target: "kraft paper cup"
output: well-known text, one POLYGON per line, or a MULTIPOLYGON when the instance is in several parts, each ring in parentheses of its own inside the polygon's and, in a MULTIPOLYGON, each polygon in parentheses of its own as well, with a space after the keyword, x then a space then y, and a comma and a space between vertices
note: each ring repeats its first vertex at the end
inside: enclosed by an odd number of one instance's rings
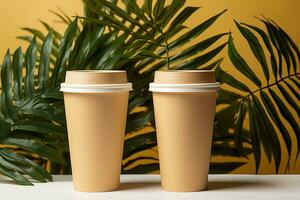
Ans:
POLYGON ((200 191, 206 189, 207 185, 212 138, 215 108, 216 97, 219 84, 215 80, 215 75, 213 71, 195 70, 189 71, 160 71, 155 73, 154 83, 150 83, 150 89, 153 93, 154 107, 160 165, 161 181, 162 188, 167 191, 184 192, 200 191))
POLYGON ((61 84, 61 89, 64 93, 65 106, 71 159, 74 189, 78 191, 89 192, 99 192, 110 191, 118 189, 120 180, 121 165, 127 113, 128 99, 129 92, 132 88, 131 83, 127 83, 126 72, 122 71, 78 70, 80 71, 68 71, 66 74, 66 82, 61 84))

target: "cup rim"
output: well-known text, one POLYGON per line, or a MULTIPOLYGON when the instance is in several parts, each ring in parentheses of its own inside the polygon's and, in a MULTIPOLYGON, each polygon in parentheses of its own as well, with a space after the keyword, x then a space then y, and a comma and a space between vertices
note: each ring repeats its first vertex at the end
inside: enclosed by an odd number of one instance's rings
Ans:
POLYGON ((149 84, 149 91, 156 92, 194 92, 213 91, 217 91, 220 87, 220 82, 208 83, 201 83, 183 84, 173 84, 157 83, 153 82, 149 84))
POLYGON ((193 73, 198 72, 196 73, 200 72, 198 73, 209 72, 215 72, 212 70, 194 70, 196 69, 192 70, 177 70, 173 69, 175 70, 160 71, 156 71, 156 72, 161 73, 183 73, 181 72, 188 73, 193 73))
POLYGON ((60 91, 70 93, 103 93, 120 92, 124 92, 133 90, 132 85, 132 83, 112 84, 73 84, 61 83, 61 86, 60 91))
POLYGON ((102 73, 124 73, 127 71, 123 70, 70 70, 66 72, 77 73, 84 73, 82 72, 87 73, 92 73, 90 74, 95 73, 93 74, 102 73))

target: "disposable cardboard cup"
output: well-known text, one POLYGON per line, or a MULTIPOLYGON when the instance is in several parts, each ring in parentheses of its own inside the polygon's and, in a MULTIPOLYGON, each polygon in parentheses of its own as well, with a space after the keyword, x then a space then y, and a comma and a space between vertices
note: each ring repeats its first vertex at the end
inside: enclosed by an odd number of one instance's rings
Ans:
POLYGON ((154 107, 157 136, 159 159, 160 163, 161 183, 163 189, 168 191, 185 192, 200 191, 206 189, 207 185, 212 138, 217 90, 220 84, 215 82, 215 75, 213 71, 203 70, 188 70, 186 71, 159 71, 155 73, 154 83, 150 83, 150 89, 153 93, 154 107))
POLYGON ((73 179, 73 186, 76 191, 89 192, 99 192, 110 191, 118 189, 120 180, 121 165, 127 113, 128 99, 129 92, 132 88, 130 83, 127 83, 126 71, 112 71, 80 70, 78 71, 68 71, 66 74, 66 82, 61 84, 61 89, 64 93, 65 106, 71 159, 73 179))

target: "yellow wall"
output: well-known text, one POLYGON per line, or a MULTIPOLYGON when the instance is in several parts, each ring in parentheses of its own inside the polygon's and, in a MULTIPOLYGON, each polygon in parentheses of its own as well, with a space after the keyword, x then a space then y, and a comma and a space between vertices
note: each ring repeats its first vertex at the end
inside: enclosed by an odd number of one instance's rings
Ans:
POLYGON ((21 27, 29 27, 42 29, 42 25, 38 21, 39 19, 51 24, 58 30, 63 31, 66 26, 62 23, 54 22, 59 19, 48 11, 51 10, 58 11, 57 7, 62 9, 70 16, 74 16, 75 13, 82 14, 82 4, 81 0, 0 0, 0 59, 2 59, 8 47, 11 51, 15 49, 19 46, 26 47, 27 43, 16 39, 16 36, 24 35, 24 31, 20 30, 21 27))
MULTIPOLYGON (((256 16, 260 17, 262 14, 273 19, 290 34, 297 44, 300 44, 300 14, 299 10, 300 4, 300 0, 187 0, 189 5, 202 7, 193 17, 188 23, 190 27, 197 24, 220 11, 226 8, 230 10, 216 23, 214 27, 205 33, 204 37, 216 33, 225 32, 231 30, 239 51, 245 56, 251 66, 258 64, 249 54, 249 49, 244 41, 242 43, 241 38, 234 25, 233 19, 249 23, 259 24, 258 20, 253 17, 256 16)), ((20 31, 20 27, 29 27, 42 28, 37 19, 41 19, 54 25, 56 29, 62 32, 65 26, 54 22, 57 18, 47 10, 57 10, 57 6, 63 9, 68 15, 74 15, 75 13, 82 14, 82 4, 81 0, 62 0, 64 1, 55 0, 1 0, 0 7, 0 59, 1 61, 7 48, 14 49, 21 45, 25 46, 26 43, 18 40, 15 37, 19 35, 24 35, 24 31, 20 31)), ((234 172, 238 173, 254 173, 254 162, 250 162, 250 163, 234 172)), ((273 173, 273 167, 264 160, 261 170, 262 173, 273 173)), ((300 161, 299 159, 296 168, 289 171, 291 173, 295 173, 300 171, 300 161)), ((234 72, 228 60, 225 60, 224 64, 226 68, 234 72)), ((219 160, 225 158, 212 158, 219 160)), ((252 156, 250 161, 254 161, 252 156)), ((259 76, 262 73, 258 72, 259 76)))

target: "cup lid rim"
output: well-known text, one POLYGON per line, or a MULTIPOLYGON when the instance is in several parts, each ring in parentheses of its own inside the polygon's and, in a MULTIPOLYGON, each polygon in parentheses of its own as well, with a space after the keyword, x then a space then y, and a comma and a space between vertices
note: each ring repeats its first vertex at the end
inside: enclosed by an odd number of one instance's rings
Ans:
POLYGON ((132 89, 132 83, 113 84, 75 84, 61 83, 61 86, 60 91, 65 92, 84 93, 93 93, 112 92, 127 91, 131 91, 132 89))
POLYGON ((204 72, 214 73, 214 71, 212 70, 207 70, 209 69, 204 70, 200 70, 194 69, 196 70, 176 70, 160 71, 156 71, 156 73, 204 73, 202 72, 206 73, 204 72))
POLYGON ((220 84, 219 82, 209 83, 205 83, 179 84, 175 84, 155 83, 153 82, 149 84, 149 91, 156 92, 198 92, 210 90, 217 90, 220 88, 220 84))
POLYGON ((102 73, 124 73, 127 71, 123 70, 70 70, 66 72, 71 73, 91 73, 95 74, 102 73))

